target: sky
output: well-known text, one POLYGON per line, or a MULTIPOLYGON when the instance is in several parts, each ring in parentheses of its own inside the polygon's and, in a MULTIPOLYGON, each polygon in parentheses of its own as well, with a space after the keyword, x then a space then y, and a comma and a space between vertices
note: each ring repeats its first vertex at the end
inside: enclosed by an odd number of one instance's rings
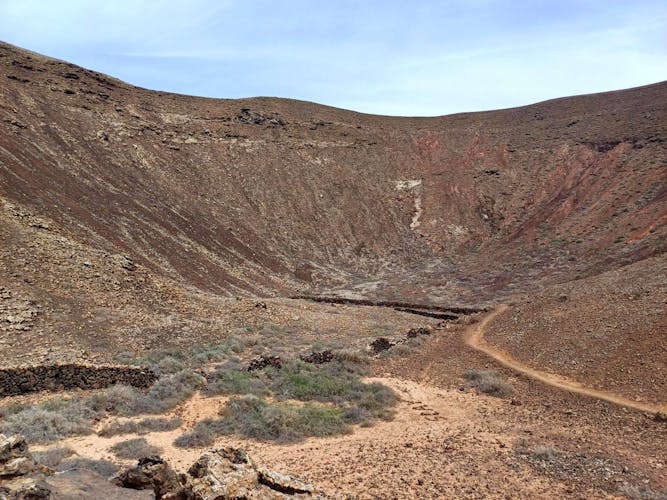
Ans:
POLYGON ((200 96, 230 98, 258 96, 276 96, 305 100, 368 113, 409 116, 429 116, 518 106, 552 98, 625 88, 667 80, 667 2, 663 0, 512 0, 365 0, 111 0, 0 0, 0 40, 117 77, 140 87, 200 96))

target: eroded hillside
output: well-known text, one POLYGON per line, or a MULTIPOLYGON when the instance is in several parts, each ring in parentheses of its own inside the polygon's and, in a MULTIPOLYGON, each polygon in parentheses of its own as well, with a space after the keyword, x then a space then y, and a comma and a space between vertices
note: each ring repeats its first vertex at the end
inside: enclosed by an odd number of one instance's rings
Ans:
MULTIPOLYGON (((300 290, 339 290, 396 299, 475 301, 610 269, 663 251, 667 196, 665 186, 667 87, 665 83, 624 91, 562 99, 516 109, 419 119, 370 116, 303 102, 269 98, 230 100, 196 98, 139 89, 100 74, 2 44, 0 48, 1 81, 0 106, 0 195, 14 207, 2 215, 30 225, 29 217, 12 215, 12 210, 50 219, 51 230, 94 251, 124 256, 155 275, 183 286, 228 295, 294 293, 300 290)), ((68 280, 71 270, 54 259, 49 272, 68 280)), ((4 269, 12 269, 17 255, 3 255, 4 269)), ((14 238, 5 231, 3 248, 9 248, 14 238)), ((34 256, 39 249, 23 249, 34 256)))

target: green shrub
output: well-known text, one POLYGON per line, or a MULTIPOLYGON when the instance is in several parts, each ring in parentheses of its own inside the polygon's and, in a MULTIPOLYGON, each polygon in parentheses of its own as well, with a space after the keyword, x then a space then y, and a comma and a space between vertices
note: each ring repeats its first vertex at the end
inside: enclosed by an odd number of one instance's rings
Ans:
POLYGON ((143 438, 136 438, 117 443, 110 448, 116 457, 123 459, 137 459, 150 456, 159 455, 162 451, 161 449, 150 444, 143 438))
POLYGON ((184 370, 175 374, 161 378, 151 387, 144 393, 139 394, 125 414, 130 415, 140 414, 144 413, 149 414, 159 414, 173 408, 187 399, 199 388, 206 382, 204 377, 190 370, 184 370))
POLYGON ((253 373, 245 371, 230 369, 224 367, 207 375, 207 384, 202 391, 207 395, 232 394, 249 394, 262 395, 267 393, 267 387, 264 381, 253 373))
POLYGON ((140 393, 137 389, 129 386, 119 385, 114 385, 102 391, 93 394, 87 400, 87 404, 94 412, 105 412, 115 414, 123 414, 130 413, 140 393))
POLYGON ((233 368, 227 363, 208 376, 208 384, 204 390, 205 394, 227 394, 244 395, 229 400, 221 413, 222 418, 204 420, 178 438, 174 444, 185 448, 210 446, 217 436, 234 433, 261 440, 292 441, 311 436, 328 436, 349 431, 351 424, 370 424, 373 420, 390 418, 397 398, 392 390, 378 383, 365 383, 360 380, 361 375, 367 373, 368 367, 359 364, 336 360, 319 366, 298 361, 285 363, 281 369, 271 367, 250 373, 233 368), (270 396, 278 402, 270 403, 258 396, 270 396), (306 404, 279 402, 286 400, 300 400, 306 404))
POLYGON ((172 356, 168 356, 161 359, 157 364, 152 366, 155 372, 161 375, 166 374, 173 374, 183 370, 188 366, 185 361, 172 356))
POLYGON ((192 430, 181 435, 174 442, 174 446, 181 448, 197 448, 211 446, 219 435, 226 433, 224 424, 220 420, 206 419, 197 423, 192 430))
POLYGON ((228 434, 234 433, 245 437, 259 440, 287 442, 299 440, 308 437, 322 437, 349 432, 350 428, 344 417, 344 409, 312 404, 299 405, 291 404, 271 404, 255 396, 250 395, 231 399, 221 412, 222 419, 218 428, 221 433, 228 434))
POLYGON ((360 368, 365 365, 368 365, 370 361, 368 354, 360 350, 350 349, 342 349, 334 352, 335 359, 344 364, 354 364, 360 367, 360 368))
POLYGON ((30 443, 46 443, 71 436, 92 433, 91 421, 96 414, 79 400, 71 401, 51 400, 39 405, 25 408, 15 413, 8 415, 0 424, 0 432, 7 434, 22 434, 30 443))
POLYGON ((315 401, 332 403, 342 407, 360 407, 367 410, 367 417, 385 416, 383 411, 375 411, 394 405, 396 401, 395 394, 390 389, 378 384, 368 384, 361 381, 360 374, 365 372, 367 368, 355 364, 343 363, 335 361, 321 365, 314 365, 300 362, 288 363, 280 370, 266 370, 268 385, 273 395, 279 399, 294 399, 302 401, 315 401))

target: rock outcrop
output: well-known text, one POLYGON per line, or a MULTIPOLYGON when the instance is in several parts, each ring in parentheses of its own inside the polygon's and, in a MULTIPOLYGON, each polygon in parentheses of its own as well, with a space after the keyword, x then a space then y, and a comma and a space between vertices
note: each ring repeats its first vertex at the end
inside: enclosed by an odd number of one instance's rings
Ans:
POLYGON ((27 445, 23 437, 18 435, 8 436, 0 434, 0 499, 32 499, 36 500, 50 498, 51 492, 45 480, 46 475, 52 472, 48 468, 36 464, 28 450, 27 445))
POLYGON ((139 460, 138 464, 122 472, 111 481, 116 485, 137 490, 152 489, 157 499, 181 500, 263 499, 275 499, 309 497, 316 495, 314 486, 292 477, 261 467, 257 467, 245 451, 231 446, 205 452, 190 468, 186 474, 177 474, 159 457, 150 457, 139 460))
POLYGON ((153 456, 140 459, 136 466, 131 467, 123 471, 113 478, 111 482, 118 486, 136 490, 144 490, 153 489, 156 499, 184 499, 188 498, 185 491, 186 476, 177 474, 162 458, 153 456))
POLYGON ((187 473, 177 473, 160 457, 148 457, 140 459, 137 464, 117 474, 110 482, 92 471, 75 469, 59 473, 35 462, 23 437, 18 435, 8 436, 0 434, 0 500, 31 500, 63 498, 119 500, 124 499, 197 500, 250 499, 277 499, 310 497, 325 498, 316 494, 314 486, 293 477, 262 467, 257 467, 244 450, 231 447, 226 447, 206 452, 190 467, 187 473))

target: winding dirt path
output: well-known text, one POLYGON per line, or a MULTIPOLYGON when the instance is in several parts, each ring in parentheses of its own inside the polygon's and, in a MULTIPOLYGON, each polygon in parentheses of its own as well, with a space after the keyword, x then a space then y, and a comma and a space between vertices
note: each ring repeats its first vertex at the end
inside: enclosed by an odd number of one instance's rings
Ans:
POLYGON ((634 401, 619 395, 586 387, 580 383, 562 376, 534 369, 513 358, 506 353, 487 343, 483 336, 488 324, 508 309, 508 305, 501 305, 485 317, 478 323, 470 326, 465 335, 465 341, 467 345, 486 354, 505 366, 529 377, 554 387, 574 393, 595 398, 626 407, 652 413, 667 411, 667 405, 656 405, 634 401))

